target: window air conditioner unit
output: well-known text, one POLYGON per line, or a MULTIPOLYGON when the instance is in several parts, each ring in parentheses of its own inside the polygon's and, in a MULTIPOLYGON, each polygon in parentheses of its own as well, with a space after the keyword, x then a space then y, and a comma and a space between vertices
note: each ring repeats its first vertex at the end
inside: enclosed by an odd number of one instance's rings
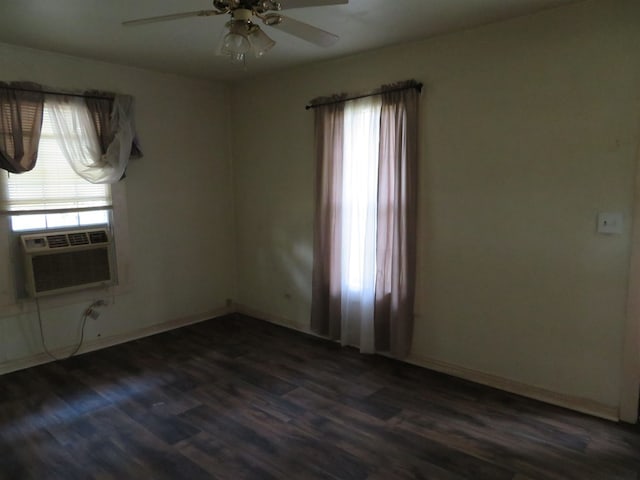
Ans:
POLYGON ((98 229, 74 230, 54 232, 42 232, 20 236, 25 260, 26 289, 29 296, 34 297, 63 293, 94 287, 114 285, 115 281, 110 234, 105 228, 98 229))

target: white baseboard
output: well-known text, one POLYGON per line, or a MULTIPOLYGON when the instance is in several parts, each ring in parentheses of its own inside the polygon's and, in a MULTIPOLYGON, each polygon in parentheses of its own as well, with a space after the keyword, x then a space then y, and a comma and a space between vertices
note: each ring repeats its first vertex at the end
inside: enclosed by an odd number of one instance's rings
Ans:
MULTIPOLYGON (((493 375, 428 358, 413 355, 404 361, 411 364, 450 375, 484 385, 605 419, 616 421, 620 419, 618 409, 595 401, 556 392, 493 375)), ((236 312, 307 334, 318 336, 308 328, 301 328, 294 322, 287 318, 269 314, 240 304, 235 305, 169 321, 122 334, 92 340, 85 343, 77 354, 90 352, 196 323, 236 312)), ((45 352, 28 357, 0 363, 0 375, 53 361, 45 352)), ((54 350, 50 353, 62 359, 71 353, 72 347, 54 350)))
MULTIPOLYGON (((171 330, 229 314, 234 312, 233 308, 229 307, 221 308, 164 322, 121 334, 98 338, 84 343, 77 355, 94 351, 171 330)), ((54 361, 49 355, 44 352, 31 356, 8 361, 0 363, 0 375, 54 361)), ((74 347, 65 347, 52 350, 51 354, 58 358, 65 358, 73 351, 74 347)))
POLYGON ((234 304, 235 312, 241 314, 262 320, 276 325, 281 326, 303 333, 318 336, 317 334, 308 328, 301 328, 289 319, 280 316, 272 315, 266 313, 241 304, 234 304))
MULTIPOLYGON (((620 421, 618 409, 595 401, 555 392, 542 388, 522 383, 501 377, 436 360, 413 355, 403 361, 411 364, 498 389, 572 410, 613 421, 620 421)), ((312 335, 319 336, 312 331, 299 327, 289 319, 265 313, 237 303, 236 308, 237 313, 243 314, 312 335)))
POLYGON ((577 411, 583 413, 613 421, 619 421, 619 416, 617 408, 602 404, 596 401, 559 393, 535 386, 455 365, 428 358, 410 355, 405 361, 412 364, 484 385, 547 403, 577 411))

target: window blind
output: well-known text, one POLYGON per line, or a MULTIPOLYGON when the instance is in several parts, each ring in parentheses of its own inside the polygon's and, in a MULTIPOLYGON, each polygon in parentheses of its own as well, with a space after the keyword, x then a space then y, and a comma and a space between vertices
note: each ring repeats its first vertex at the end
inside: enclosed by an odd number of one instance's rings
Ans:
POLYGON ((92 184, 81 178, 75 173, 66 160, 59 146, 51 118, 45 104, 42 129, 38 152, 38 160, 34 169, 28 172, 20 174, 9 174, 6 183, 6 193, 2 203, 3 210, 11 212, 39 211, 50 210, 74 210, 101 207, 109 207, 111 203, 110 189, 108 184, 92 184))

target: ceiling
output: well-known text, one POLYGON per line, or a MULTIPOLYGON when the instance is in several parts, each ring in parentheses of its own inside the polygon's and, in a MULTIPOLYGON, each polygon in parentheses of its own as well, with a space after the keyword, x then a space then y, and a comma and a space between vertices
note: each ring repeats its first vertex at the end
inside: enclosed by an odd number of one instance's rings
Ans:
MULTIPOLYGON (((226 57, 215 56, 216 46, 224 28, 227 16, 199 17, 128 27, 120 25, 123 20, 213 8, 209 0, 0 0, 0 42, 184 75, 206 79, 229 80, 251 76, 306 63, 334 58, 531 13, 577 0, 350 0, 348 4, 287 10, 285 15, 340 35, 339 43, 327 48, 319 47, 266 26, 264 31, 278 43, 262 59, 249 59, 246 69, 230 64, 226 57)), ((285 7, 287 0, 280 0, 285 7)))

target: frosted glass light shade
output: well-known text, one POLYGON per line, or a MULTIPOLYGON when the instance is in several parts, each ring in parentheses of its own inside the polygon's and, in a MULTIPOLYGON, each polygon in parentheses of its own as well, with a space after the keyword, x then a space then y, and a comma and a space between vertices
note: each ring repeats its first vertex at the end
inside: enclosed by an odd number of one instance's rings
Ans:
POLYGON ((251 45, 248 40, 247 37, 238 33, 230 32, 224 36, 221 51, 226 54, 243 54, 249 51, 251 47, 251 45))
POLYGON ((268 36, 256 25, 249 21, 237 20, 233 20, 227 24, 228 30, 223 33, 218 43, 217 54, 230 57, 232 63, 240 64, 244 64, 248 54, 252 53, 255 57, 260 58, 275 45, 275 42, 268 36))
POLYGON ((269 50, 275 45, 275 41, 274 41, 261 30, 258 26, 254 26, 251 30, 249 37, 253 51, 254 55, 257 57, 261 57, 269 50))

